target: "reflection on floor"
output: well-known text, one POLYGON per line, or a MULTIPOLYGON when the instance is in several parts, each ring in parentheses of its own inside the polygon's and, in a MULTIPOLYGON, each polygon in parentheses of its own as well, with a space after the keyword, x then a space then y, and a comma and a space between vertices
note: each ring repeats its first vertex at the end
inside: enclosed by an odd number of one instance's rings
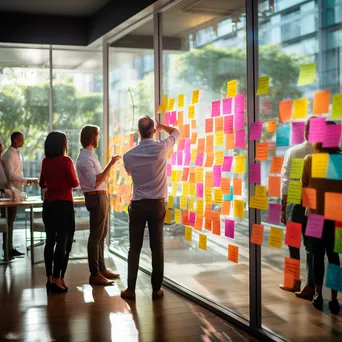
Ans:
MULTIPOLYGON (((98 342, 115 341, 173 341, 177 342, 206 341, 255 341, 255 339, 219 318, 210 312, 174 293, 166 290, 164 299, 151 301, 151 291, 150 278, 143 274, 139 274, 136 303, 122 300, 119 296, 120 290, 126 287, 126 263, 109 255, 107 264, 113 269, 117 269, 122 275, 121 279, 113 286, 104 288, 98 287, 94 289, 87 284, 89 274, 86 260, 71 261, 69 267, 66 279, 70 291, 66 294, 46 296, 45 283, 44 264, 40 263, 31 268, 29 257, 14 260, 8 266, 0 265, 0 301, 1 305, 0 336, 0 341, 61 341, 65 342, 78 341, 94 341, 98 342)), ((82 233, 76 235, 76 241, 73 252, 73 256, 81 256, 87 252, 82 233)), ((23 245, 22 231, 15 231, 15 241, 23 245)), ((42 247, 36 247, 36 261, 42 260, 42 247)))

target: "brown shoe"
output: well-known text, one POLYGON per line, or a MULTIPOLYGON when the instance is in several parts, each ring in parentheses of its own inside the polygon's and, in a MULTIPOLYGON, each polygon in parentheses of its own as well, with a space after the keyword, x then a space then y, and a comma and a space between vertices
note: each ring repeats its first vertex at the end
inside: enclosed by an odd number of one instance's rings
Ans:
POLYGON ((104 271, 106 272, 100 272, 101 275, 106 278, 109 279, 113 280, 119 278, 120 276, 120 274, 116 274, 111 272, 108 270, 104 271))
POLYGON ((158 299, 164 296, 164 291, 161 289, 157 291, 153 291, 152 294, 152 298, 153 300, 158 299))
POLYGON ((313 285, 308 285, 308 284, 299 292, 300 291, 296 292, 295 291, 295 295, 299 298, 312 301, 313 298, 315 293, 315 286, 313 285))
POLYGON ((121 291, 121 298, 126 299, 135 300, 136 298, 135 291, 134 291, 127 289, 123 291, 121 291))
POLYGON ((296 280, 295 279, 294 284, 292 288, 288 287, 286 287, 283 285, 279 285, 279 287, 283 290, 291 292, 300 292, 301 288, 301 280, 299 279, 300 280, 296 280))
POLYGON ((90 276, 89 280, 89 284, 92 285, 108 286, 113 284, 113 282, 105 278, 100 274, 99 274, 95 276, 90 276))

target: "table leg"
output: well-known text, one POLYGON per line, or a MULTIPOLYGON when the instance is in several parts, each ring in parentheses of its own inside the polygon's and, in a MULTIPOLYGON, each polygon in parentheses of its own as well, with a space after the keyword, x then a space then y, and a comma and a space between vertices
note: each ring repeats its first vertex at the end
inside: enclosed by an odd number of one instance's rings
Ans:
POLYGON ((30 209, 30 236, 31 242, 30 240, 31 250, 31 263, 33 266, 34 262, 34 238, 33 233, 34 235, 33 228, 33 206, 31 206, 30 209))
POLYGON ((9 248, 8 244, 9 238, 8 221, 8 207, 5 207, 6 214, 7 226, 6 239, 4 239, 5 248, 6 254, 5 252, 4 259, 7 261, 9 261, 9 248))

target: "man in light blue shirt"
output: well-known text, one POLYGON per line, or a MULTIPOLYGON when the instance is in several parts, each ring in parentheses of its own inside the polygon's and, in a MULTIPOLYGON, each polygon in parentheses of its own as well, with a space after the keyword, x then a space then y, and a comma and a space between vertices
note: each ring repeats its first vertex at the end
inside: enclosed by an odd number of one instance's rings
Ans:
POLYGON ((164 261, 163 257, 164 253, 163 248, 163 227, 166 210, 164 200, 167 196, 167 183, 166 164, 168 153, 179 138, 180 132, 175 128, 156 123, 153 119, 148 116, 144 116, 139 119, 138 126, 141 139, 140 143, 125 154, 123 157, 124 166, 128 174, 132 177, 133 189, 133 193, 129 209, 129 226, 130 246, 128 256, 128 288, 121 292, 121 297, 128 299, 135 299, 135 290, 141 247, 142 247, 145 227, 147 221, 148 225, 150 238, 150 246, 152 254, 152 287, 153 289, 152 298, 156 299, 163 296, 163 292, 161 288, 163 277, 164 261), (153 137, 156 132, 162 130, 169 134, 168 138, 158 141, 154 141, 153 137))

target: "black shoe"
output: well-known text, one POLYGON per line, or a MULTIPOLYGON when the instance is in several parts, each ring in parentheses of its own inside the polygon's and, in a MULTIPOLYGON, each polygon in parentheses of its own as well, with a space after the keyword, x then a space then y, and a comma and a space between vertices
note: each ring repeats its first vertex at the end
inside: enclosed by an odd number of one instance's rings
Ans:
POLYGON ((333 299, 329 300, 329 309, 332 314, 337 315, 338 315, 340 310, 340 306, 338 300, 336 299, 333 299))
POLYGON ((9 257, 12 258, 16 257, 20 257, 24 256, 24 253, 22 253, 17 250, 13 248, 12 249, 9 253, 9 257))
POLYGON ((56 294, 65 293, 69 290, 62 288, 60 288, 56 283, 52 283, 50 287, 50 291, 53 293, 58 293, 56 294))
POLYGON ((318 310, 322 311, 323 307, 323 298, 320 296, 316 295, 312 301, 312 305, 318 310))
POLYGON ((46 290, 48 294, 51 290, 51 287, 52 283, 48 282, 46 284, 46 290))

